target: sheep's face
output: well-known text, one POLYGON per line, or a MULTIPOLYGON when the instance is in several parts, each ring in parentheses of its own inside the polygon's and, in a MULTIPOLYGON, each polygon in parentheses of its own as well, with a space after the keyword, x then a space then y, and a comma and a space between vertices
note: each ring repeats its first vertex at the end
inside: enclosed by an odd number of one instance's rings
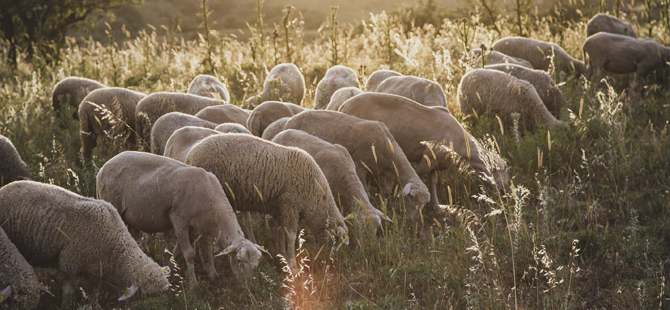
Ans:
POLYGON ((238 246, 236 251, 229 256, 231 267, 237 279, 240 283, 244 283, 246 279, 252 279, 254 275, 254 270, 259 264, 262 253, 258 246, 247 240, 243 240, 238 246))
POLYGON ((430 195, 425 185, 423 187, 412 183, 407 183, 404 187, 402 193, 404 202, 408 215, 413 219, 417 219, 419 216, 419 214, 423 209, 425 205, 430 200, 430 195))

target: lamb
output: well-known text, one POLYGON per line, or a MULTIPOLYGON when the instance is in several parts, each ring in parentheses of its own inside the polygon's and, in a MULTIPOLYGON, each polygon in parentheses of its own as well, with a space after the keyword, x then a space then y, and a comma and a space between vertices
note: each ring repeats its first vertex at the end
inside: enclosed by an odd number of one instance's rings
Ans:
POLYGON ((457 97, 462 111, 466 113, 473 111, 478 115, 498 115, 506 125, 512 124, 511 113, 521 113, 521 125, 532 131, 536 129, 536 118, 540 117, 543 124, 547 126, 563 126, 562 122, 554 117, 543 103, 534 87, 529 83, 497 70, 481 69, 475 69, 464 75, 459 85, 457 97))
POLYGON ((386 79, 393 76, 402 76, 402 74, 398 72, 391 70, 382 69, 374 72, 369 76, 366 82, 365 89, 368 92, 375 92, 378 85, 386 79))
POLYGON ((247 127, 253 135, 261 137, 268 126, 278 119, 285 117, 290 117, 301 112, 306 109, 294 104, 273 101, 269 101, 263 103, 254 109, 247 120, 247 127))
POLYGON ((340 205, 341 214, 348 214, 352 212, 352 205, 359 204, 362 208, 375 231, 381 228, 381 219, 391 220, 380 211, 372 206, 362 184, 356 174, 355 165, 346 148, 338 144, 332 144, 302 131, 290 129, 280 133, 273 138, 272 142, 286 146, 296 147, 309 153, 319 166, 327 180, 336 203, 340 205))
POLYGON ((293 102, 299 105, 305 94, 305 81, 303 76, 297 66, 291 63, 283 63, 276 66, 271 70, 266 79, 261 94, 251 97, 246 101, 248 106, 254 107, 266 101, 272 100, 276 100, 289 102, 293 102))
POLYGON ((522 58, 530 62, 533 68, 541 70, 548 71, 552 63, 552 59, 557 72, 563 71, 567 73, 575 73, 579 75, 583 74, 586 70, 585 66, 583 62, 572 57, 558 45, 554 43, 541 41, 533 39, 520 37, 505 37, 493 43, 492 49, 514 57, 522 58))
POLYGON ((285 125, 285 129, 296 129, 301 130, 334 144, 339 144, 346 148, 356 164, 356 172, 365 189, 369 188, 367 180, 376 180, 381 190, 389 193, 397 183, 402 189, 403 197, 408 214, 412 218, 417 219, 419 214, 429 199, 429 191, 413 169, 403 151, 398 145, 386 126, 379 122, 360 119, 343 113, 332 111, 307 110, 292 117, 285 125), (368 174, 373 175, 373 178, 368 178, 368 174))
POLYGON ((219 81, 216 77, 209 75, 197 75, 194 79, 190 84, 188 93, 209 98, 222 100, 226 103, 230 102, 230 97, 227 89, 225 85, 219 81))
POLYGON ((321 239, 324 233, 337 233, 348 244, 348 229, 341 214, 338 210, 325 177, 310 155, 300 149, 285 147, 250 135, 230 133, 210 136, 196 144, 184 159, 186 164, 202 168, 213 173, 218 179, 231 198, 231 203, 235 210, 270 214, 279 225, 276 231, 278 252, 285 257, 290 267, 295 271, 297 266, 294 253, 298 220, 303 220, 308 230, 321 239))
POLYGON ((392 94, 402 96, 410 99, 426 106, 441 106, 447 108, 446 96, 443 88, 436 82, 422 78, 413 76, 399 76, 397 77, 391 77, 383 81, 377 88, 376 92, 381 93, 392 94))
POLYGON ((633 38, 637 38, 637 35, 635 31, 632 26, 622 21, 616 17, 606 14, 598 13, 588 21, 587 26, 587 38, 599 32, 604 32, 618 34, 628 36, 633 38))
POLYGON ((467 162, 485 182, 495 188, 502 189, 507 180, 506 164, 498 155, 481 148, 474 138, 468 133, 462 127, 445 107, 427 107, 409 99, 395 95, 376 93, 366 93, 351 99, 340 108, 340 112, 363 119, 380 121, 385 124, 410 162, 417 163, 416 173, 420 178, 429 175, 430 201, 430 207, 435 209, 438 205, 437 190, 437 177, 438 169, 447 169, 452 163, 451 155, 439 146, 448 145, 467 162), (429 147, 425 141, 435 142, 429 147))
POLYGON ((97 89, 106 87, 105 85, 93 80, 79 77, 68 77, 55 84, 52 96, 52 105, 57 117, 60 115, 60 111, 65 106, 70 106, 74 110, 73 115, 73 119, 78 119, 78 109, 81 102, 90 92, 97 89))
POLYGON ((195 116, 202 119, 218 124, 232 122, 240 124, 246 127, 247 120, 252 111, 241 108, 230 104, 224 105, 219 105, 207 107, 198 112, 195 116))
POLYGON ((2 228, 0 226, 0 290, 0 303, 11 297, 16 305, 21 309, 36 309, 39 301, 39 293, 42 288, 33 268, 20 253, 16 247, 10 240, 2 228))
POLYGON ((193 146, 205 138, 213 135, 220 134, 223 132, 207 128, 192 126, 186 126, 177 130, 171 135, 166 144, 165 149, 164 156, 182 162, 184 162, 186 156, 193 146))
POLYGON ((476 48, 470 51, 471 56, 475 61, 474 68, 481 68, 483 61, 487 61, 485 65, 502 64, 512 64, 533 69, 533 65, 526 60, 520 58, 514 57, 495 51, 487 51, 485 60, 482 59, 481 54, 481 48, 476 48))
POLYGON ((162 268, 152 260, 141 250, 128 231, 115 208, 109 203, 99 200, 83 197, 57 186, 30 181, 18 181, 3 187, 0 191, 0 222, 7 235, 27 261, 35 267, 58 268, 63 284, 63 301, 60 309, 71 309, 74 302, 74 294, 77 289, 78 276, 82 276, 88 284, 88 294, 94 308, 98 306, 100 282, 110 282, 116 285, 130 288, 118 300, 124 300, 134 295, 138 290, 147 295, 168 289, 169 283, 162 268))
POLYGON ((128 151, 119 154, 110 160, 102 167, 97 176, 97 198, 111 203, 118 211, 124 223, 128 225, 131 234, 135 235, 140 231, 149 233, 162 232, 174 229, 179 244, 187 264, 188 273, 191 283, 195 283, 194 264, 195 252, 190 242, 199 235, 206 237, 204 242, 200 247, 208 277, 212 279, 218 276, 213 263, 212 244, 209 240, 214 239, 225 249, 221 254, 232 254, 230 262, 235 275, 241 282, 252 277, 252 271, 259 263, 262 248, 246 239, 237 221, 236 217, 218 180, 214 175, 201 168, 193 167, 173 159, 153 154, 128 151))
POLYGON ((151 153, 159 155, 163 155, 167 141, 174 131, 185 126, 196 126, 213 129, 216 128, 217 124, 201 119, 195 116, 179 112, 170 112, 157 119, 151 129, 151 153))
POLYGON ((663 46, 651 39, 637 39, 622 35, 601 32, 593 35, 587 38, 583 46, 584 57, 588 67, 586 74, 587 77, 592 77, 594 73, 597 73, 596 81, 600 80, 601 68, 610 72, 622 74, 629 73, 636 73, 632 84, 630 93, 634 92, 642 77, 650 73, 657 68, 665 68, 667 71, 670 60, 670 48, 663 46))
POLYGON ((364 92, 356 87, 345 87, 341 88, 334 92, 325 110, 337 111, 342 103, 343 103, 350 98, 362 93, 364 92))
POLYGON ((0 135, 0 187, 11 182, 22 179, 30 179, 31 173, 25 163, 21 158, 18 152, 10 140, 4 136, 0 135))
POLYGON ((504 72, 519 79, 527 81, 534 86, 542 101, 547 108, 556 118, 560 118, 560 111, 565 105, 563 94, 549 74, 541 70, 535 70, 511 64, 498 64, 494 65, 488 65, 483 68, 487 69, 496 70, 504 72))
POLYGON ((237 123, 234 123, 230 122, 228 123, 223 123, 218 125, 215 129, 215 130, 220 132, 223 133, 242 133, 251 135, 251 132, 244 126, 237 123))
MULTIPOLYGON (((224 101, 199 96, 190 94, 163 92, 158 92, 150 95, 139 102, 135 110, 136 128, 136 132, 144 141, 148 141, 150 138, 152 126, 158 118, 170 112, 179 112, 194 115, 206 107, 225 104, 224 101)), ((145 150, 148 145, 142 144, 140 150, 145 150)))
POLYGON ((329 68, 324 77, 317 85, 314 104, 314 109, 325 109, 329 103, 334 92, 341 88, 348 87, 354 87, 359 88, 358 79, 356 73, 353 69, 339 65, 329 68))
POLYGON ((134 147, 136 144, 136 134, 137 130, 135 112, 136 107, 141 100, 147 97, 145 94, 127 89, 113 87, 111 88, 102 88, 94 90, 84 98, 79 106, 80 134, 82 145, 82 156, 85 162, 90 161, 93 148, 97 145, 98 136, 103 138, 101 147, 104 147, 107 141, 113 141, 116 137, 125 133, 128 137, 124 140, 128 147, 134 147))

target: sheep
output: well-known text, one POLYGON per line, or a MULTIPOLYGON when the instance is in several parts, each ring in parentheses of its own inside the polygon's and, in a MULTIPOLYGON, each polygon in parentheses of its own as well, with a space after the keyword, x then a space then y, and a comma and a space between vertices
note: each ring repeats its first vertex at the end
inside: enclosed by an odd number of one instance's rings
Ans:
POLYGON ((183 162, 184 162, 186 156, 192 147, 203 139, 212 135, 224 133, 223 131, 210 129, 208 128, 193 126, 187 126, 180 128, 173 133, 168 140, 165 147, 164 156, 170 158, 183 162))
POLYGON ((269 101, 263 103, 254 109, 247 120, 247 127, 253 135, 261 137, 268 126, 278 119, 285 117, 290 117, 301 112, 306 109, 294 104, 273 101, 269 101))
POLYGON ((276 100, 289 102, 293 102, 299 105, 305 94, 305 81, 303 76, 297 66, 291 63, 283 63, 276 66, 271 70, 266 79, 261 94, 249 98, 246 102, 249 107, 254 107, 266 101, 272 100, 276 100))
POLYGON ((391 77, 383 81, 377 88, 376 92, 379 93, 393 94, 405 97, 417 102, 426 106, 441 106, 447 108, 446 96, 443 88, 436 82, 422 78, 413 76, 399 76, 397 77, 391 77))
POLYGON ((52 105, 57 118, 60 114, 61 109, 65 106, 70 106, 74 110, 73 115, 73 119, 78 119, 78 109, 82 100, 93 90, 106 87, 105 85, 90 79, 78 77, 68 77, 55 84, 52 96, 52 105))
POLYGON ((265 130, 263 133, 262 138, 269 141, 273 139, 276 135, 284 130, 284 127, 286 123, 290 118, 291 117, 283 117, 269 125, 265 130))
POLYGON ((564 71, 562 72, 571 73, 575 72, 578 76, 584 73, 586 69, 583 62, 570 56, 565 50, 555 43, 541 41, 533 39, 520 37, 505 37, 493 43, 492 49, 514 57, 522 58, 530 62, 533 68, 541 70, 548 71, 553 61, 554 67, 557 72, 564 71))
POLYGON ((438 169, 446 169, 451 165, 452 159, 448 156, 442 156, 443 151, 436 146, 448 145, 467 162, 485 182, 495 188, 502 189, 506 180, 506 164, 499 156, 483 149, 470 134, 466 132, 463 128, 445 107, 430 107, 424 106, 412 100, 396 95, 376 93, 366 93, 351 99, 340 108, 340 112, 363 119, 380 121, 385 124, 410 162, 417 163, 416 173, 420 177, 429 176, 430 202, 430 207, 434 209, 438 207, 437 188, 437 175, 438 169), (426 141, 439 142, 430 147, 426 145, 426 141))
POLYGON ((16 247, 10 240, 2 228, 0 226, 0 290, 0 303, 11 297, 16 304, 21 309, 36 309, 39 299, 39 293, 42 288, 33 268, 20 253, 16 247))
POLYGON ((329 103, 334 92, 341 88, 348 87, 354 87, 359 88, 358 79, 356 73, 353 69, 341 65, 337 65, 328 69, 324 77, 317 85, 314 104, 314 109, 325 109, 329 103))
POLYGON ((377 180, 379 188, 385 192, 390 192, 397 183, 402 189, 403 197, 408 214, 412 218, 417 219, 419 214, 429 199, 428 189, 415 172, 404 153, 384 123, 360 119, 340 112, 322 110, 306 110, 292 117, 285 125, 285 129, 296 129, 301 130, 334 144, 339 144, 346 148, 356 164, 356 172, 365 189, 369 189, 367 180, 377 180), (372 174, 374 178, 368 178, 368 174, 372 174))
POLYGON ((202 119, 218 124, 229 122, 233 122, 246 126, 247 120, 252 111, 241 108, 230 104, 224 105, 219 105, 207 107, 198 112, 195 116, 202 119))
POLYGON ((622 21, 616 17, 606 14, 598 13, 588 21, 587 26, 587 38, 599 32, 604 32, 625 35, 633 38, 637 38, 637 35, 635 31, 632 26, 622 21))
POLYGON ((487 69, 496 70, 504 72, 519 79, 527 81, 534 86, 543 103, 547 108, 556 118, 560 118, 560 111, 565 105, 563 94, 549 74, 541 70, 535 70, 512 64, 497 64, 493 65, 487 65, 483 68, 487 69))
POLYGON ((117 209, 123 222, 127 224, 132 235, 137 235, 138 231, 150 233, 162 232, 174 229, 180 247, 187 264, 188 273, 191 283, 196 283, 194 271, 194 261, 195 253, 190 241, 198 236, 207 237, 200 248, 208 276, 212 279, 218 276, 213 263, 212 244, 209 240, 214 239, 225 249, 222 254, 234 254, 238 261, 230 260, 232 270, 240 281, 251 278, 253 269, 258 265, 261 255, 261 247, 245 239, 236 217, 218 180, 214 175, 201 168, 190 166, 173 159, 153 154, 129 151, 119 154, 108 161, 97 174, 97 197, 110 203, 117 209))
MULTIPOLYGON (((151 129, 155 121, 161 116, 170 112, 179 112, 194 115, 206 107, 225 104, 222 100, 213 99, 190 94, 163 92, 158 92, 150 95, 139 102, 135 110, 136 128, 137 134, 145 141, 150 140, 151 129)), ((150 145, 141 144, 141 150, 146 150, 150 145)))
POLYGON ((225 85, 219 81, 216 77, 209 75, 197 75, 194 79, 190 84, 188 93, 209 98, 222 100, 226 103, 230 102, 230 98, 229 93, 225 85))
POLYGON ((622 74, 629 73, 635 73, 630 93, 634 92, 642 77, 650 73, 657 68, 663 68, 668 69, 668 65, 670 61, 670 48, 661 45, 652 39, 637 39, 627 36, 602 32, 588 37, 584 43, 583 48, 584 58, 587 64, 588 69, 585 75, 589 78, 593 76, 594 72, 597 73, 596 81, 600 80, 601 68, 610 72, 622 74))
POLYGON ((276 241, 278 253, 285 257, 290 268, 296 270, 297 266, 294 253, 298 221, 303 219, 307 229, 321 239, 324 233, 337 232, 348 245, 348 229, 341 214, 338 210, 325 177, 312 157, 304 151, 295 148, 285 147, 260 138, 243 134, 229 133, 209 136, 192 147, 185 160, 186 164, 203 168, 216 176, 227 193, 235 210, 269 214, 279 223, 279 228, 275 229, 275 236, 280 236, 276 241))
POLYGON ((487 61, 485 65, 502 64, 513 64, 528 68, 533 70, 533 65, 526 60, 520 58, 514 57, 495 51, 486 51, 486 59, 483 60, 481 54, 481 48, 476 48, 472 50, 471 49, 470 54, 472 59, 476 59, 474 64, 474 68, 481 68, 483 61, 487 61))
POLYGON ((134 295, 138 290, 147 295, 159 292, 168 288, 169 284, 163 269, 146 255, 139 247, 128 231, 115 208, 107 202, 81 196, 57 186, 30 181, 18 181, 5 186, 0 191, 0 222, 7 235, 27 261, 35 267, 50 268, 58 268, 62 279, 63 301, 60 309, 71 309, 74 302, 73 296, 77 288, 78 277, 82 276, 88 284, 88 295, 94 308, 98 305, 100 282, 112 282, 115 286, 130 287, 118 300, 124 300, 134 295))
POLYGON ((167 141, 174 131, 185 126, 196 126, 213 129, 216 128, 217 124, 201 119, 195 116, 179 112, 170 112, 157 119, 151 129, 151 153, 159 155, 163 155, 167 141))
POLYGON ((374 72, 368 77, 366 82, 365 89, 368 92, 375 92, 378 85, 386 79, 393 76, 401 76, 404 74, 391 70, 382 69, 374 72))
POLYGON ((108 140, 113 140, 125 131, 128 131, 125 141, 128 147, 134 147, 136 144, 136 134, 137 130, 135 112, 136 107, 141 100, 147 97, 145 94, 127 89, 113 87, 111 88, 102 88, 94 90, 84 98, 79 106, 80 134, 82 145, 82 157, 85 162, 90 161, 93 148, 97 145, 97 141, 98 137, 103 138, 101 147, 104 147, 108 140))
POLYGON ((277 134, 272 140, 272 142, 286 146, 296 147, 309 153, 321 169, 327 180, 334 198, 341 208, 341 214, 348 214, 352 212, 351 208, 353 204, 358 204, 362 207, 367 219, 372 225, 375 231, 381 228, 381 219, 391 220, 380 211, 372 206, 362 184, 356 174, 356 169, 353 161, 346 148, 338 144, 332 144, 319 138, 299 130, 290 129, 277 134))
POLYGON ((242 133, 251 135, 251 132, 244 126, 237 123, 234 123, 231 122, 227 123, 223 123, 218 125, 215 129, 217 131, 224 133, 242 133))
POLYGON ((12 143, 7 137, 0 135, 0 187, 11 182, 22 179, 30 179, 31 173, 25 163, 21 158, 18 152, 12 143))
POLYGON ((536 118, 540 117, 545 126, 563 126, 562 122, 554 117, 543 103, 534 87, 529 83, 497 70, 481 69, 474 69, 463 76, 458 88, 457 96, 461 109, 465 113, 473 112, 477 115, 498 115, 506 125, 512 124, 511 113, 521 113, 521 124, 531 131, 536 129, 536 118))
POLYGON ((327 110, 336 111, 339 109, 340 105, 350 98, 362 93, 364 92, 358 88, 354 87, 345 87, 341 88, 334 92, 330 100, 330 101, 325 109, 327 110))

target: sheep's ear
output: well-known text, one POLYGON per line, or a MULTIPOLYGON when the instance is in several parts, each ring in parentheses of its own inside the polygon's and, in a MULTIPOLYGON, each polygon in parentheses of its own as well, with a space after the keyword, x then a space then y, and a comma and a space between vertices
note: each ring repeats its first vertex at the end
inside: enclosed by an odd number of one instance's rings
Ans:
POLYGON ((4 302, 7 298, 11 296, 12 291, 11 284, 4 289, 0 291, 0 303, 4 302))
POLYGON ((232 245, 228 247, 227 247, 222 251, 218 254, 215 255, 215 257, 221 256, 223 255, 227 255, 229 254, 237 251, 237 247, 236 245, 232 245))
POLYGON ((409 196, 411 192, 412 184, 413 183, 407 183, 404 187, 402 191, 402 194, 405 196, 409 196))
POLYGON ((272 255, 266 250, 261 246, 257 244, 254 243, 254 245, 257 249, 263 253, 265 253, 271 256, 269 257, 272 257, 272 255))
POLYGON ((380 216, 381 219, 386 220, 392 223, 394 222, 384 213, 381 213, 380 216))
POLYGON ((165 266, 161 267, 161 269, 163 273, 166 277, 170 275, 171 271, 169 266, 165 266))
POLYGON ((41 285, 39 285, 39 289, 44 292, 54 297, 55 297, 45 286, 41 285))
POLYGON ((118 301, 122 301, 127 299, 131 297, 137 292, 139 288, 137 285, 133 284, 130 288, 127 289, 126 293, 119 298, 118 301))
POLYGON ((349 238, 348 234, 345 229, 341 226, 338 226, 337 230, 340 237, 346 245, 349 245, 349 238))

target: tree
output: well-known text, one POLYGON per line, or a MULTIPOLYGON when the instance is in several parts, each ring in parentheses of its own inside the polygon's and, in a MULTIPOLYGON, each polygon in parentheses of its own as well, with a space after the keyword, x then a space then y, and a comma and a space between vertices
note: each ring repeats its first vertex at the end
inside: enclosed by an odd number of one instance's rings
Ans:
POLYGON ((131 4, 140 5, 144 0, 14 0, 0 0, 0 30, 2 37, 10 45, 8 57, 12 63, 16 63, 17 47, 25 48, 29 59, 36 55, 47 55, 54 60, 58 59, 59 48, 63 44, 66 32, 70 29, 77 30, 90 25, 100 20, 104 15, 99 14, 97 19, 90 19, 93 13, 109 13, 111 9, 117 8, 131 4))

